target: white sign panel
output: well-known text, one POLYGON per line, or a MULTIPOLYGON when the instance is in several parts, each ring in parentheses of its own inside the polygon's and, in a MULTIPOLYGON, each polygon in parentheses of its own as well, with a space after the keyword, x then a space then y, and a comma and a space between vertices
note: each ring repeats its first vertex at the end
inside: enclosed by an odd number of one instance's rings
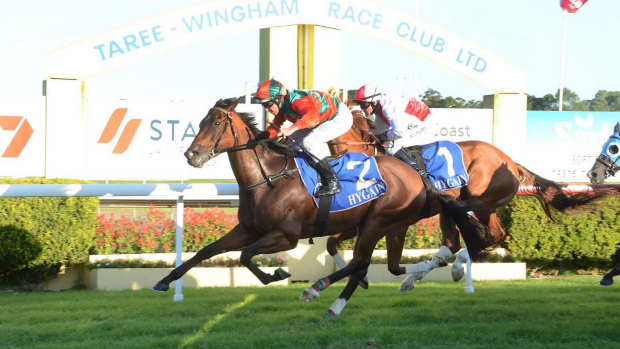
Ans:
MULTIPOLYGON (((188 164, 183 154, 199 131, 199 123, 215 103, 183 103, 152 101, 123 101, 89 100, 87 104, 88 126, 88 144, 86 164, 86 178, 93 179, 119 180, 124 179, 164 179, 175 180, 198 179, 234 179, 227 156, 223 154, 210 161, 201 169, 194 168, 188 164)), ((240 112, 255 112, 258 125, 262 125, 263 113, 259 105, 240 105, 235 109, 240 112)))
POLYGON ((377 2, 362 0, 219 0, 177 10, 135 22, 120 28, 87 38, 51 53, 46 59, 46 73, 48 77, 83 79, 112 68, 127 64, 174 47, 219 36, 277 26, 304 24, 314 24, 348 31, 375 38, 399 46, 426 57, 455 71, 496 92, 524 92, 527 87, 527 73, 499 56, 473 43, 446 29, 417 17, 377 2))
POLYGON ((431 113, 426 121, 432 123, 435 134, 434 138, 437 140, 449 140, 455 142, 470 140, 478 140, 492 143, 492 129, 493 109, 466 109, 444 108, 439 109, 431 108, 431 113))
POLYGON ((590 182, 586 174, 592 167, 601 151, 603 145, 612 133, 615 124, 620 121, 620 112, 555 112, 529 111, 527 115, 527 142, 523 146, 522 164, 532 171, 550 180, 561 182, 590 182))
POLYGON ((0 177, 43 177, 45 160, 45 101, 43 97, 23 98, 0 99, 0 177))

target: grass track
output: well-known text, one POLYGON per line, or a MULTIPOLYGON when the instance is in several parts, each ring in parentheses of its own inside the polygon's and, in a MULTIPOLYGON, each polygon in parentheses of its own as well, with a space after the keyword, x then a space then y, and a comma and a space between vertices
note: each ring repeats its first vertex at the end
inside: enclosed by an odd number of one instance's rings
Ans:
POLYGON ((605 288, 597 285, 599 277, 560 277, 542 280, 477 282, 475 294, 463 294, 463 283, 441 282, 420 282, 412 293, 398 293, 396 283, 373 284, 368 291, 359 288, 339 318, 326 318, 324 314, 343 288, 344 283, 337 283, 322 293, 315 303, 301 303, 298 298, 305 285, 234 288, 183 289, 185 301, 176 303, 172 301, 173 288, 165 295, 148 290, 111 292, 93 291, 72 291, 41 293, 0 293, 0 348, 373 348, 619 348, 620 342, 617 331, 620 326, 620 284, 605 288))

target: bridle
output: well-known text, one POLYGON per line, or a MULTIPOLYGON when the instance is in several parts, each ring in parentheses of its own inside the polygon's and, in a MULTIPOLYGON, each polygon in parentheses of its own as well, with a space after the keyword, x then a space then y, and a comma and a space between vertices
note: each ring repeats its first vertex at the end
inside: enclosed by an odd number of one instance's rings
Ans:
MULTIPOLYGON (((263 180, 251 185, 244 187, 245 190, 252 190, 265 184, 269 185, 272 189, 275 187, 272 182, 283 177, 294 178, 292 174, 298 170, 297 168, 289 170, 287 170, 288 161, 285 161, 284 166, 277 174, 271 176, 266 174, 264 168, 256 150, 256 144, 266 142, 271 140, 267 139, 256 142, 251 142, 226 148, 218 149, 220 143, 226 133, 228 127, 230 126, 235 145, 238 141, 237 136, 232 120, 234 115, 232 111, 229 111, 220 107, 214 107, 209 112, 210 114, 214 110, 220 111, 226 115, 225 123, 221 133, 210 152, 210 159, 222 153, 232 152, 249 149, 252 149, 258 162, 261 173, 265 180, 263 180)), ((250 129, 246 127, 247 134, 252 134, 250 129)))
POLYGON ((612 139, 620 140, 620 137, 613 134, 609 139, 600 155, 596 159, 596 161, 606 168, 604 175, 606 179, 611 176, 615 176, 616 173, 620 170, 620 166, 617 164, 620 157, 620 154, 614 158, 604 154, 606 150, 605 149, 612 139))

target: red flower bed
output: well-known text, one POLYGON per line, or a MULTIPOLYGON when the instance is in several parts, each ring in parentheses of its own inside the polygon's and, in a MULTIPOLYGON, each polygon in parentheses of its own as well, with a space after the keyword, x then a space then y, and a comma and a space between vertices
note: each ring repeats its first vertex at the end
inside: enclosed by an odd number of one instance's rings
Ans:
MULTIPOLYGON (((174 220, 166 217, 165 213, 151 207, 146 219, 137 220, 131 217, 124 216, 116 217, 112 214, 108 215, 103 214, 98 216, 94 239, 94 246, 91 253, 95 254, 161 253, 175 252, 175 238, 176 224, 174 220)), ((183 240, 183 248, 185 252, 194 252, 215 241, 225 234, 238 223, 237 216, 216 208, 208 208, 200 213, 191 208, 185 208, 184 213, 183 240)))

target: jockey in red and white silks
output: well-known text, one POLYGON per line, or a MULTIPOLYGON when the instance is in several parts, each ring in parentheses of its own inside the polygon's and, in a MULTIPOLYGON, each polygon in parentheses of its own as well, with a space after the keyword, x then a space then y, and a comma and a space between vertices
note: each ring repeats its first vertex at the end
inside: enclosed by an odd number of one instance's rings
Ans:
POLYGON ((371 85, 364 85, 358 90, 354 99, 358 104, 367 116, 375 114, 375 129, 374 133, 382 140, 387 152, 391 155, 395 155, 401 148, 417 145, 427 144, 435 141, 434 136, 435 132, 431 128, 431 124, 426 121, 430 111, 428 107, 422 102, 414 98, 408 98, 394 97, 385 93, 381 93, 377 88, 371 85))

